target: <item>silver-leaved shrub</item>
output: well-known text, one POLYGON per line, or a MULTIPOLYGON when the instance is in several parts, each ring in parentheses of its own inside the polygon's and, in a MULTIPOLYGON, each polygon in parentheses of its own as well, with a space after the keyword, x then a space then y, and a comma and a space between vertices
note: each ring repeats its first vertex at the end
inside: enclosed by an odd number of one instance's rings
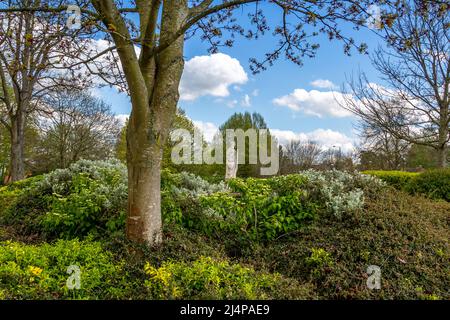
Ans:
POLYGON ((340 217, 345 213, 350 213, 363 208, 365 195, 367 195, 375 193, 385 186, 384 182, 374 177, 361 174, 357 172, 353 173, 335 170, 322 171, 310 170, 299 172, 303 176, 307 178, 306 189, 323 203, 328 211, 338 217, 340 217))

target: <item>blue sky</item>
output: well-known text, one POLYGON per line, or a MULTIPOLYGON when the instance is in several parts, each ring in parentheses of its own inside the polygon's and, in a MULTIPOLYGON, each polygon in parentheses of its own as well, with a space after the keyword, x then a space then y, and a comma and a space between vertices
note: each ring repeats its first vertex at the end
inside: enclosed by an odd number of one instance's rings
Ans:
MULTIPOLYGON (((268 49, 273 48, 275 40, 269 32, 266 36, 256 41, 250 41, 242 38, 237 40, 234 47, 221 49, 219 56, 212 58, 207 52, 207 45, 196 38, 187 41, 185 49, 186 70, 183 80, 182 98, 179 105, 195 123, 207 133, 220 125, 231 115, 236 112, 257 112, 263 115, 270 129, 275 131, 281 140, 296 138, 309 138, 328 146, 335 145, 348 149, 355 138, 354 128, 355 118, 334 106, 333 101, 348 76, 355 74, 360 70, 365 72, 373 82, 379 81, 367 55, 361 55, 355 49, 350 57, 344 54, 342 41, 330 41, 324 36, 317 37, 320 48, 316 57, 311 59, 305 58, 303 67, 299 67, 282 57, 271 67, 259 74, 252 76, 249 66, 249 58, 262 56, 268 49)), ((131 108, 128 97, 110 88, 103 88, 98 90, 103 99, 110 104, 115 114, 128 114, 131 108)), ((345 34, 354 38, 357 43, 364 42, 369 45, 369 53, 381 43, 380 38, 367 29, 356 31, 349 25, 341 25, 345 34)), ((247 13, 245 11, 236 13, 236 18, 248 21, 247 13)), ((279 20, 280 16, 269 12, 269 18, 279 20)))

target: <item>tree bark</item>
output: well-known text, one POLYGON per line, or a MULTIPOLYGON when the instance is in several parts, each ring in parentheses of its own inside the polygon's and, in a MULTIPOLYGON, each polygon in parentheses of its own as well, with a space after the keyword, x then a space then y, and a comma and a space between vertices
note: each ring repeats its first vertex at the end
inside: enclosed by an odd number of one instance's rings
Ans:
POLYGON ((440 114, 439 137, 439 141, 438 158, 438 162, 437 164, 439 168, 445 168, 447 164, 447 145, 450 133, 449 130, 449 104, 442 102, 440 106, 440 114))
POLYGON ((25 178, 25 169, 24 152, 25 118, 24 114, 22 112, 18 112, 12 120, 11 123, 11 163, 10 170, 11 182, 15 182, 21 180, 25 178))
MULTIPOLYGON (((132 156, 129 157, 128 166, 128 206, 127 229, 127 238, 135 242, 145 242, 151 244, 156 244, 162 242, 162 233, 161 229, 162 225, 160 192, 160 175, 162 154, 162 150, 158 145, 154 144, 149 146, 143 151, 151 158, 151 162, 142 162, 136 159, 132 156)), ((130 126, 128 130, 134 130, 130 126)))
POLYGON ((439 168, 446 168, 447 164, 447 160, 448 150, 445 145, 443 147, 438 150, 438 162, 437 164, 439 168))
MULTIPOLYGON (((175 114, 179 97, 178 91, 184 64, 183 51, 185 38, 181 36, 169 46, 155 56, 147 57, 145 46, 138 61, 135 53, 134 48, 117 36, 113 35, 129 87, 132 105, 132 110, 127 130, 128 197, 127 236, 131 241, 153 245, 161 243, 162 239, 162 215, 161 210, 160 177, 163 149, 172 122, 175 114)), ((165 1, 162 13, 161 34, 161 43, 165 42, 175 34, 187 17, 187 1, 165 1)), ((105 18, 110 19, 122 34, 126 32, 123 22, 117 19, 118 13, 110 8, 103 8, 113 13, 105 18)), ((98 2, 98 8, 102 8, 102 3, 98 2)))

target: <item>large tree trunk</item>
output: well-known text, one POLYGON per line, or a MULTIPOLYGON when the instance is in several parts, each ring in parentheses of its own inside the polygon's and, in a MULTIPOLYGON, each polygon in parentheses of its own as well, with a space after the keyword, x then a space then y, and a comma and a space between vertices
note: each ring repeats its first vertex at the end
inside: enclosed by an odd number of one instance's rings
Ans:
MULTIPOLYGON (((128 159, 128 206, 127 229, 127 238, 136 242, 146 242, 152 244, 162 242, 162 236, 161 231, 162 225, 160 187, 160 175, 162 154, 161 149, 157 144, 147 146, 145 152, 148 156, 147 161, 140 161, 138 155, 131 153, 128 159)), ((130 137, 134 137, 133 127, 128 127, 130 137)))
POLYGON ((447 164, 447 160, 448 152, 447 145, 449 134, 449 107, 448 103, 446 104, 442 103, 440 107, 440 117, 439 136, 439 140, 438 159, 438 168, 445 168, 447 164))
POLYGON ((174 116, 179 98, 178 88, 184 65, 183 53, 184 41, 184 35, 178 35, 178 31, 186 21, 188 12, 187 0, 163 1, 161 20, 159 44, 169 44, 156 53, 152 51, 155 44, 157 24, 150 21, 156 22, 159 14, 159 8, 158 1, 139 1, 139 11, 141 35, 146 44, 142 46, 140 57, 137 57, 133 43, 127 39, 131 38, 128 28, 113 1, 92 0, 92 2, 97 11, 101 13, 105 25, 116 30, 111 35, 115 43, 129 89, 132 106, 132 110, 127 129, 127 149, 128 185, 128 202, 127 235, 130 240, 137 242, 151 244, 159 244, 162 240, 162 224, 160 190, 160 174, 162 158, 162 150, 174 116))
MULTIPOLYGON (((145 59, 141 56, 139 67, 139 71, 142 75, 142 80, 137 83, 128 83, 131 91, 132 109, 127 132, 127 157, 129 193, 127 227, 127 237, 133 241, 153 245, 162 242, 162 214, 161 209, 160 176, 163 150, 176 110, 179 98, 179 86, 184 66, 183 50, 184 46, 184 36, 180 37, 154 58, 145 59), (145 85, 145 90, 138 90, 141 85, 145 85)), ((166 2, 162 13, 161 40, 162 44, 177 31, 187 16, 187 3, 183 1, 166 2)), ((130 79, 134 79, 132 72, 139 72, 124 64, 124 69, 130 79)), ((140 54, 145 56, 145 52, 140 54)))
POLYGON ((11 126, 11 163, 10 170, 11 182, 19 181, 25 178, 24 144, 25 126, 25 116, 20 112, 18 112, 12 121, 11 126))
POLYGON ((438 162, 437 164, 439 168, 446 168, 447 164, 448 148, 447 150, 446 146, 443 146, 443 147, 437 150, 438 154, 438 162))

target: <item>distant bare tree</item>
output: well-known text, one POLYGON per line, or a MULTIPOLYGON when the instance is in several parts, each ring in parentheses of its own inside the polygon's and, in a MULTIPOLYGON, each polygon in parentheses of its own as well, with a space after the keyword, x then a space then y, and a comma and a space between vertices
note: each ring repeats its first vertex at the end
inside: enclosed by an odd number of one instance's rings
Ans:
POLYGON ((448 5, 437 2, 427 1, 415 1, 413 5, 407 6, 406 13, 394 21, 392 27, 387 34, 388 49, 378 49, 372 59, 374 65, 389 86, 383 87, 370 83, 363 73, 356 81, 352 80, 350 86, 353 98, 347 98, 345 107, 358 116, 367 125, 396 139, 400 139, 413 144, 428 146, 434 148, 439 154, 438 166, 446 167, 447 148, 450 137, 450 17, 448 13, 448 5))
POLYGON ((284 158, 284 168, 290 173, 297 172, 300 170, 310 169, 313 165, 317 164, 320 159, 322 153, 322 149, 320 145, 313 141, 307 141, 293 140, 288 143, 283 151, 284 158))
POLYGON ((361 166, 366 169, 372 169, 395 170, 404 169, 411 144, 404 140, 397 138, 388 132, 376 126, 371 126, 366 123, 362 123, 360 129, 361 144, 358 149, 358 153, 361 166))
POLYGON ((58 168, 64 168, 82 158, 87 159, 104 159, 113 156, 116 141, 120 131, 120 124, 111 111, 109 105, 87 93, 72 90, 64 91, 51 95, 45 99, 47 110, 39 120, 42 136, 40 155, 35 164, 36 170, 46 171, 58 168))
POLYGON ((355 155, 354 155, 353 151, 344 152, 341 147, 334 146, 329 148, 322 152, 320 162, 318 166, 316 166, 320 169, 325 170, 335 169, 337 170, 354 171, 354 159, 355 155))

